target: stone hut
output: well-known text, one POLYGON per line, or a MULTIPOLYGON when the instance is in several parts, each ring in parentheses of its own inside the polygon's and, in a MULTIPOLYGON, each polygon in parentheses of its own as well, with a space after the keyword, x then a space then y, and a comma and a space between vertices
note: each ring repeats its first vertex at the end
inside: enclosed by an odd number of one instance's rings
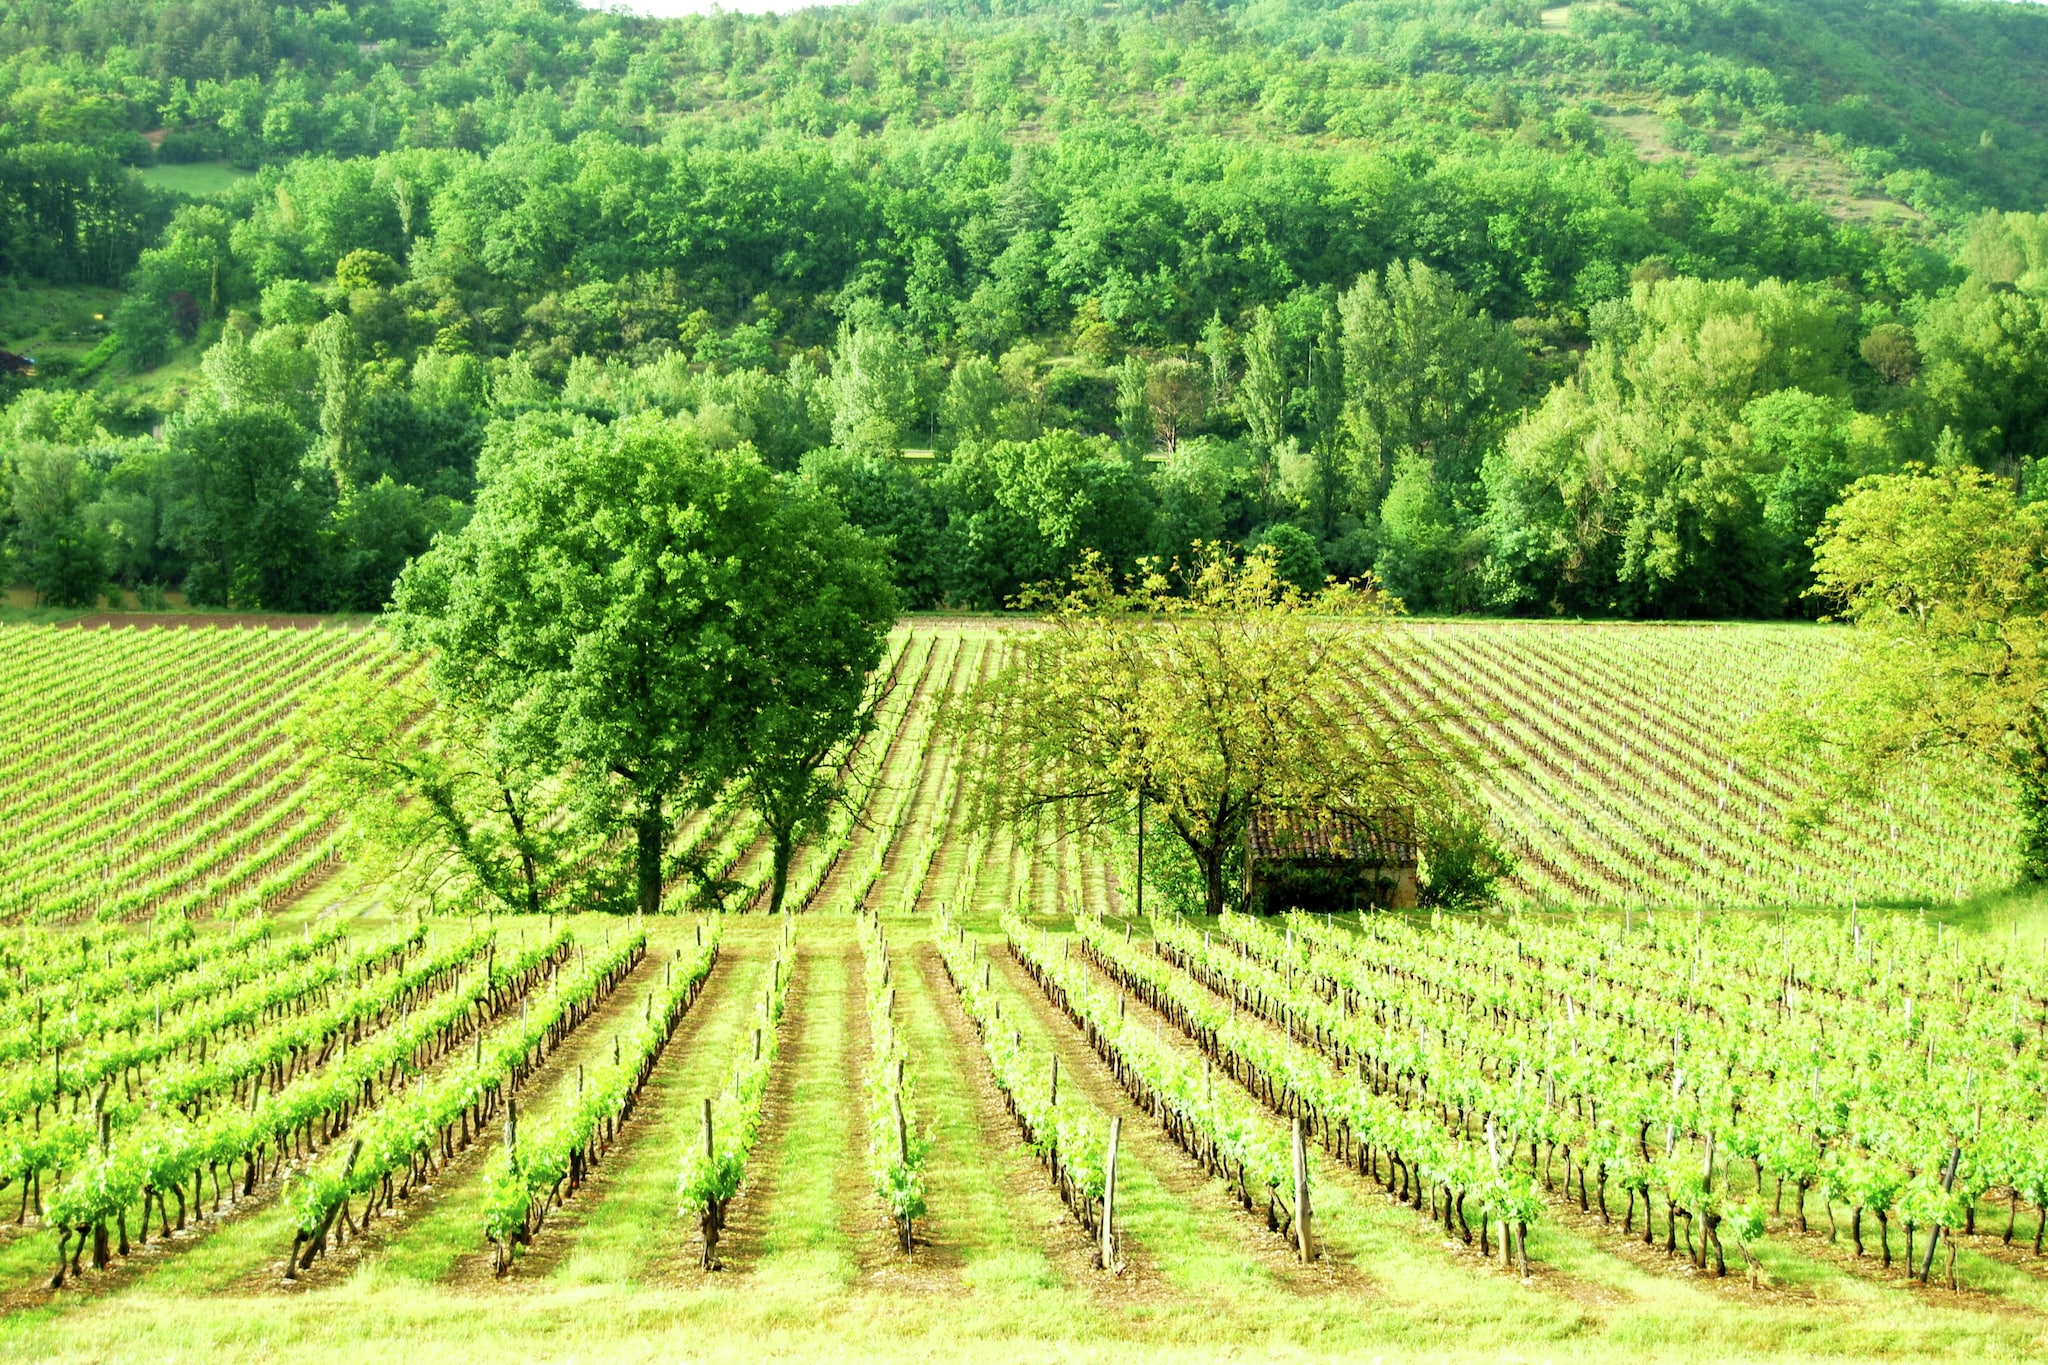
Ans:
POLYGON ((1292 908, 1330 913, 1375 908, 1413 908, 1418 902, 1419 849, 1413 812, 1387 811, 1369 814, 1345 810, 1262 812, 1249 825, 1246 866, 1247 899, 1254 913, 1270 913, 1292 908))

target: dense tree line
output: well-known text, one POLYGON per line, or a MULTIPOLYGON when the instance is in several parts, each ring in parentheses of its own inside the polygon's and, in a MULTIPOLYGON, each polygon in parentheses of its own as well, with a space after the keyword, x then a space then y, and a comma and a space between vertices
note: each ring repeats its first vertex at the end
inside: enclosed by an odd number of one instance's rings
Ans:
POLYGON ((809 10, 778 18, 724 14, 667 22, 585 10, 568 0, 360 0, 356 3, 264 5, 260 0, 11 0, 0 9, 4 141, 92 142, 131 158, 273 160, 314 152, 348 157, 404 147, 485 148, 538 128, 654 139, 681 125, 821 135, 938 124, 965 115, 1065 128, 1107 112, 1143 114, 1156 125, 1428 143, 1478 128, 1541 145, 1599 142, 1603 113, 1653 97, 1679 145, 1751 145, 1774 137, 1817 145, 1867 181, 1929 211, 2031 206, 2048 193, 2042 158, 2048 40, 2023 6, 1943 3, 1875 8, 1849 0, 1656 0, 1631 6, 1544 7, 1539 0, 1295 0, 1283 4, 945 0, 809 10))
MULTIPOLYGON (((890 538, 897 582, 910 604, 996 606, 1095 549, 1118 568, 1213 541, 1271 545, 1299 583, 1374 572, 1415 610, 1774 615, 1804 610, 1812 531, 1849 481, 1916 461, 1976 463, 2026 487, 2044 447, 2048 280, 2040 219, 1974 208, 2024 202, 2041 187, 1948 156, 1979 85, 1955 80, 1939 117, 1904 97, 1846 131, 1821 119, 1821 73, 1866 70, 1829 3, 1791 9, 1652 7, 1635 16, 1574 9, 1562 33, 1520 7, 865 8, 660 23, 554 5, 416 4, 321 8, 8 6, 0 23, 21 44, 0 67, 0 269, 52 281, 126 280, 105 351, 123 373, 196 360, 196 377, 154 410, 69 391, 60 361, 4 412, 13 571, 53 602, 86 602, 110 584, 244 607, 375 609, 404 562, 458 525, 517 423, 660 414, 828 490, 857 524, 890 538), (1653 74, 1694 134, 1805 131, 1893 161, 1885 183, 1937 216, 1915 231, 1848 224, 1715 156, 1645 164, 1593 117, 1604 82, 1653 74), (125 164, 213 155, 261 167, 219 198, 177 203, 139 187, 125 164), (1752 10, 1805 74, 1783 82, 1731 64, 1766 38, 1734 36, 1752 10)), ((2010 75, 2041 49, 2042 23, 1942 5, 1947 37, 1910 55, 1911 15, 1880 24, 1869 50, 2010 75)))

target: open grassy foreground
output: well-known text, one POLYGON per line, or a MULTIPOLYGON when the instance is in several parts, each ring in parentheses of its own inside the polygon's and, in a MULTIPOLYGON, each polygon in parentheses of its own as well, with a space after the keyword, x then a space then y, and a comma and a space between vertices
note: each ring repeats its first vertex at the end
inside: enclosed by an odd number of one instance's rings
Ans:
MULTIPOLYGON (((1484 1260, 1355 1174, 1317 1158, 1323 1260, 1303 1268, 1260 1218, 1245 1215, 1133 1106, 1075 1029, 1000 951, 993 984, 1029 1046, 1057 1053, 1088 1101, 1123 1117, 1123 1276, 1103 1275, 1004 1111, 919 915, 887 920, 899 964, 899 1011, 935 1143, 925 1241, 903 1259, 862 1176, 864 1141, 850 1055, 866 1045, 858 1004, 861 966, 849 919, 820 912, 802 925, 802 956, 760 1146, 727 1234, 725 1271, 697 1270, 693 1232, 675 1215, 673 1179, 696 1105, 737 1040, 779 930, 761 918, 728 923, 721 961, 665 1053, 646 1101, 604 1162, 504 1280, 493 1279, 478 1220, 480 1150, 460 1159, 360 1241, 292 1286, 280 1278, 289 1232, 268 1185, 209 1226, 150 1246, 78 1288, 48 1292, 45 1237, 24 1230, 0 1246, 5 1352, 18 1359, 331 1359, 337 1342, 374 1334, 383 1357, 567 1359, 954 1358, 1002 1360, 1413 1358, 1543 1360, 2026 1359, 2048 1348, 2048 1265, 1988 1244, 1965 1251, 1960 1291, 1907 1284, 1816 1233, 1769 1243, 1764 1286, 1701 1276, 1685 1261, 1570 1216, 1548 1219, 1531 1235, 1529 1278, 1484 1260)), ((524 1088, 538 1114, 656 980, 642 970, 524 1088)), ((658 947, 688 939, 692 919, 657 927, 658 947)), ((594 920, 575 926, 591 942, 607 928, 594 920)))
MULTIPOLYGON (((1866 1033, 1872 1074, 1907 1078, 1902 1114, 1980 1059, 1992 1113, 2039 1113, 2048 904, 1995 890, 2005 848, 1995 809, 1854 812, 1809 847, 1773 843, 1769 807, 1796 796, 1796 776, 1748 773, 1724 752, 1729 726, 1831 637, 1799 630, 1434 626, 1412 685, 1472 698, 1471 724, 1496 750, 1494 807, 1526 853, 1511 913, 1328 926, 1334 953, 1394 942, 1403 976, 1357 975, 1354 1017, 1377 1022, 1373 991, 1399 988, 1403 1014, 1352 1066, 1327 1055, 1318 1000, 1285 992, 1335 966, 1275 926, 1134 920, 1121 850, 964 833, 953 756, 932 731, 937 700, 997 665, 1002 636, 986 623, 899 633, 881 726, 859 760, 865 818, 803 853, 793 877, 794 935, 765 915, 575 916, 549 923, 416 918, 342 876, 268 890, 263 868, 327 857, 329 833, 271 719, 324 670, 390 663, 355 633, 0 631, 0 673, 18 693, 71 674, 87 724, 23 733, 0 780, 15 812, 61 806, 42 841, 14 856, 0 1022, 9 1183, 0 1187, 0 1356, 25 1360, 1211 1360, 2024 1360, 2048 1355, 2048 1260, 2034 1253, 2038 1205, 1985 1190, 1924 1284, 1907 1276, 1901 1220, 1851 1231, 1852 1197, 1780 1194, 1749 1156, 1707 1155, 1730 1198, 1762 1206, 1755 1283, 1728 1235, 1723 1276, 1659 1194, 1650 1241, 1617 1182, 1582 1208, 1565 1136, 1532 1165, 1526 1266, 1481 1252, 1434 1190, 1394 1179, 1392 1137, 1370 1168, 1311 1123, 1315 1259, 1303 1264, 1259 1197, 1242 1200, 1177 1141, 1195 1107, 1161 1077, 1191 1078, 1240 1151, 1283 1152, 1296 1101, 1264 1084, 1292 1056, 1299 1095, 1358 1083, 1358 1104, 1395 1103, 1455 1152, 1484 1153, 1486 1137, 1411 1088, 1364 1087, 1381 1054, 1427 1024, 1432 1076, 1459 1050, 1487 1060, 1473 1084, 1519 1084, 1490 1048, 1561 1045, 1523 1099, 1563 1121, 1580 1089, 1619 1107, 1641 1082, 1572 1061, 1630 996, 1657 1051, 1669 1018, 1683 1019, 1687 1065, 1742 1034, 1740 1009, 1766 1010, 1765 1039, 1815 1037, 1813 1092, 1866 1033), (247 1158, 194 1166, 169 1203, 127 1205, 103 1270, 89 1251, 56 1289, 57 1231, 40 1219, 94 1163, 90 1086, 73 1077, 54 1102, 33 1087, 53 1062, 24 1031, 81 1022, 57 1067, 90 1069, 113 1041, 143 1049, 104 1082, 108 1152, 128 1153, 179 1104, 215 1133, 347 1074, 363 1086, 247 1158), (513 1095, 520 1152, 537 1153, 674 999, 682 1004, 625 1110, 501 1276, 486 1234, 513 1095), (1108 1273, 1006 1104, 990 1057, 1006 1043, 1035 1078, 1057 1057, 1063 1107, 1097 1134, 1121 1119, 1116 1218, 1122 1273, 1108 1273), (699 1268, 698 1223, 678 1213, 678 1173, 701 1140, 701 1108, 751 1050, 775 961, 791 969, 759 1115, 712 1273, 699 1268), (906 1258, 871 1182, 866 1074, 884 1017, 913 1083, 928 1207, 906 1258), (326 1252, 286 1279, 309 1187, 378 1157, 392 1121, 516 1053, 520 1062, 379 1184, 350 1190, 326 1252), (220 677, 236 708, 183 747, 105 712, 89 682, 125 664, 220 677), (1858 1014, 1824 987, 1875 940, 1922 1012, 1858 1014), (83 1134, 31 1197, 18 1177, 37 1142, 83 1134), (1538 951, 1561 953, 1556 995, 1517 996, 1538 951), (877 911, 890 954, 883 988, 853 912, 877 911), (679 994, 676 975, 707 940, 719 949, 699 992, 679 994), (1965 1051, 2009 1001, 2018 1042, 1965 1051), (153 782, 212 794, 151 807, 130 789, 153 782), (1454 1005, 1456 981, 1500 989, 1483 1015, 1454 1005), (129 866, 151 869, 147 904, 91 886, 134 879, 129 866), (243 1063, 291 1028, 312 1043, 243 1063), (191 939, 169 928, 166 903, 187 909, 191 939), (106 824, 126 820, 142 833, 109 846, 106 824), (1575 887, 1597 911, 1554 908, 1575 887)), ((736 878, 759 880, 764 849, 741 820, 686 823, 676 837, 727 850, 736 878)), ((1753 1049, 1730 1061, 1755 1112, 1805 1088, 1768 1079, 1776 1054, 1753 1049)), ((1642 1140, 1657 1156, 1697 1150, 1659 1132, 1642 1140)))

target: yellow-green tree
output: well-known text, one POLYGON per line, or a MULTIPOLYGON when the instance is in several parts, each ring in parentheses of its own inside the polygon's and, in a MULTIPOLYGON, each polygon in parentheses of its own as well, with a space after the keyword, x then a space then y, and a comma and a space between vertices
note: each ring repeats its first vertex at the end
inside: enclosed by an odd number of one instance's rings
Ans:
POLYGON ((1866 478, 1826 518, 1815 541, 1815 592, 1855 627, 1856 647, 1834 675, 1767 718, 1767 746, 1812 757, 1822 774, 1822 799, 1874 793, 1904 768, 1940 763, 1954 773, 1996 769, 2008 780, 2023 821, 2022 869, 2031 881, 2048 876, 2048 504, 2022 504, 2007 482, 1966 466, 1866 478))
POLYGON ((353 671, 316 695, 290 722, 294 734, 317 752, 316 788, 327 807, 345 812, 371 866, 406 893, 436 900, 478 895, 511 913, 538 913, 589 888, 564 876, 562 857, 571 833, 559 820, 561 794, 556 773, 539 755, 528 708, 493 709, 458 686, 437 691, 416 659, 396 651, 371 668, 353 671))
POLYGON ((1262 811, 1352 810, 1369 816, 1393 807, 1438 811, 1460 803, 1453 774, 1460 755, 1431 716, 1402 712, 1384 681, 1405 639, 1387 628, 1399 605, 1368 584, 1307 594, 1282 578, 1271 552, 1241 560, 1205 549, 1180 583, 1155 567, 1128 584, 1118 584, 1098 558, 1086 558, 1041 624, 1016 632, 1006 668, 968 695, 953 721, 971 753, 970 788, 977 819, 990 824, 1053 821, 1069 831, 1123 823, 1141 800, 1200 868, 1208 913, 1220 913, 1253 816, 1262 811))

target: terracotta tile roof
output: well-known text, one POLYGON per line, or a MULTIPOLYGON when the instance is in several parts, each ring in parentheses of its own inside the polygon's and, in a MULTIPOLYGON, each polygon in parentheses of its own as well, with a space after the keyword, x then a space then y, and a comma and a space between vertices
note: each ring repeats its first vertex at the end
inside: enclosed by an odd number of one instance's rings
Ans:
POLYGON ((1333 810, 1311 812, 1279 811, 1255 815, 1248 831, 1254 860, 1281 861, 1350 862, 1383 866, 1414 865, 1418 860, 1417 838, 1412 812, 1392 810, 1366 815, 1351 811, 1333 810))

